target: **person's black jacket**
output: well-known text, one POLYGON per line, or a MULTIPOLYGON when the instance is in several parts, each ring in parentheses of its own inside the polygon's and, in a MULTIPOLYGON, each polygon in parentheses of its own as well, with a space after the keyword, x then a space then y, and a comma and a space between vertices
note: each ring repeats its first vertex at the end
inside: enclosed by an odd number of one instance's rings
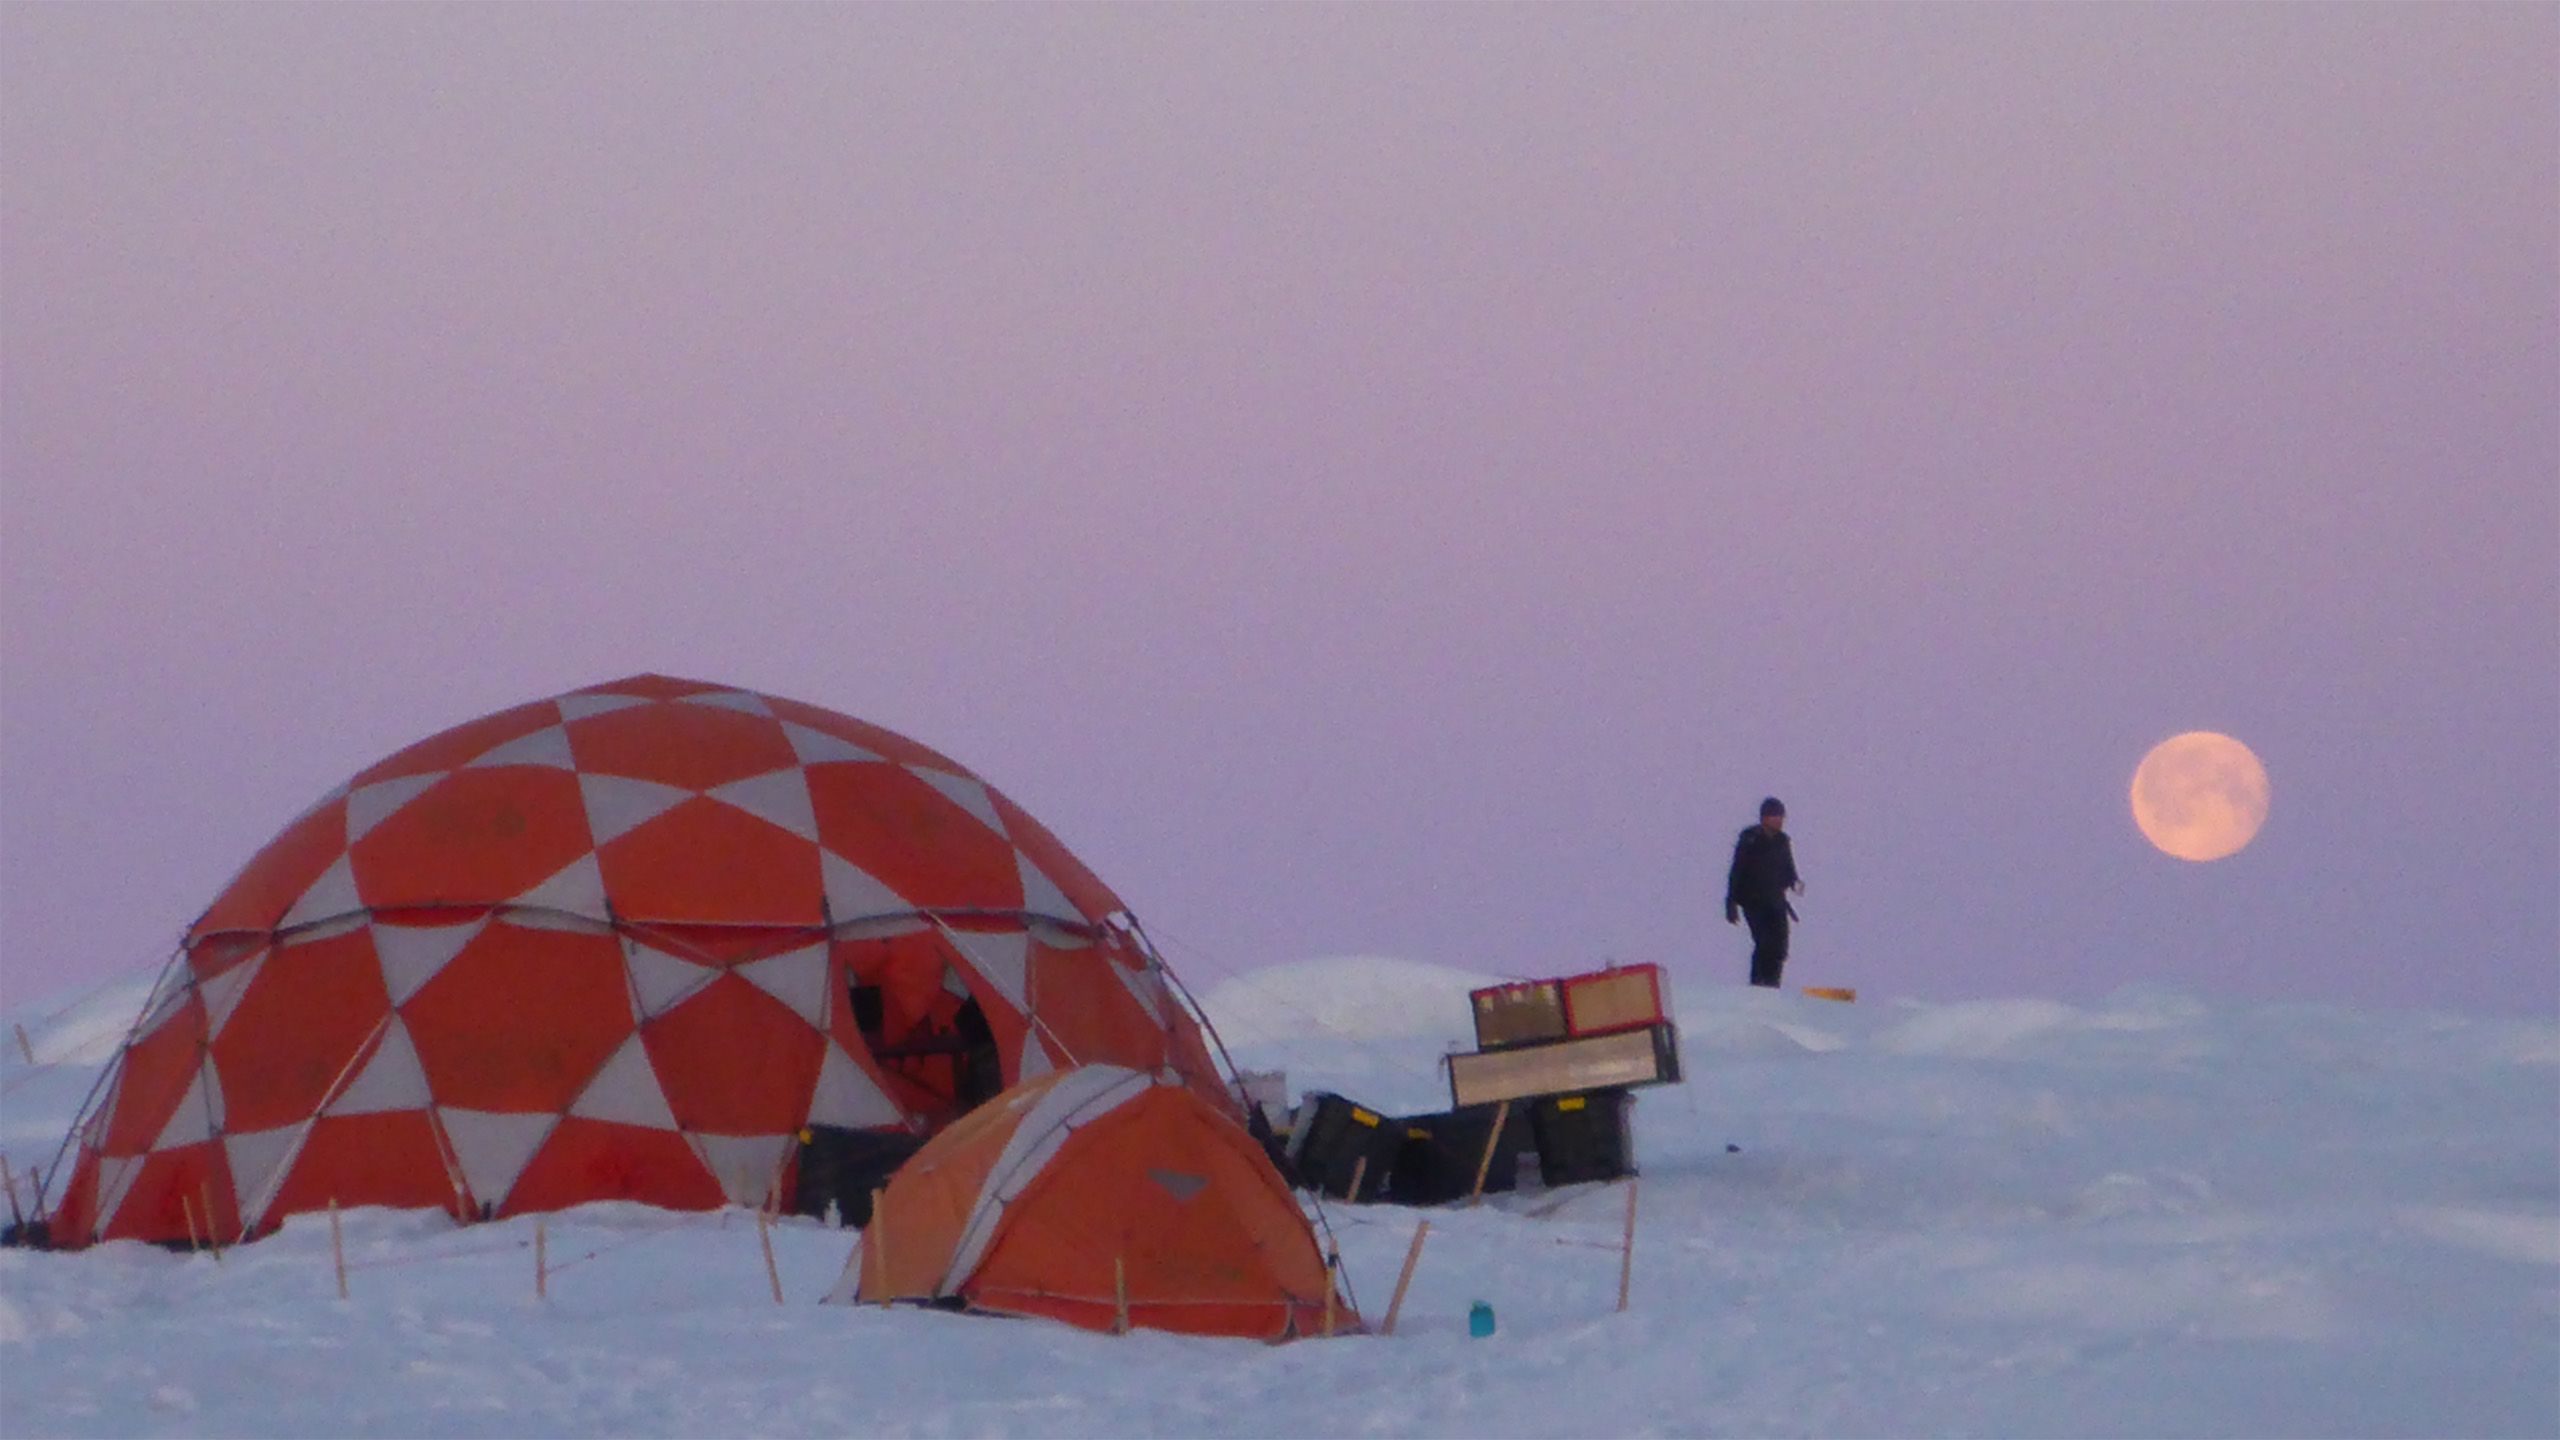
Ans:
POLYGON ((1737 905, 1773 910, 1785 907, 1788 890, 1799 881, 1789 838, 1784 831, 1773 832, 1756 823, 1740 831, 1729 871, 1725 903, 1729 908, 1737 905))

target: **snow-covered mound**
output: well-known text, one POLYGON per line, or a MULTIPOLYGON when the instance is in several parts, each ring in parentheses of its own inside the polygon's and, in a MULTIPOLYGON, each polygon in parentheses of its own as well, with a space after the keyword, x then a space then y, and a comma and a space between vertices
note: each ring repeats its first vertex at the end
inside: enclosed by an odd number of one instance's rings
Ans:
POLYGON ((1316 959, 1270 967, 1224 981, 1200 996, 1201 1007, 1229 1046, 1260 1046, 1316 1035, 1340 1041, 1426 1040, 1435 1047, 1471 1035, 1470 990, 1497 983, 1496 977, 1436 964, 1379 956, 1341 956, 1316 959))
MULTIPOLYGON (((0 1434, 1764 1435, 2556 1435, 2560 1411, 2560 1023, 2221 1004, 2134 990, 2085 1007, 2028 998, 1943 1005, 1865 995, 1855 1005, 1687 981, 1675 987, 1688 1082, 1639 1092, 1636 1269, 1630 1314, 1616 1313, 1624 1187, 1581 1186, 1428 1213, 1433 1226, 1395 1335, 1276 1347, 814 1303, 839 1275, 854 1236, 794 1218, 771 1233, 786 1305, 773 1304, 753 1216, 590 1206, 547 1220, 548 1298, 533 1298, 532 1220, 458 1228, 439 1214, 358 1210, 344 1217, 349 1299, 338 1300, 327 1219, 300 1216, 275 1237, 213 1259, 118 1243, 77 1254, 0 1253, 0 1434), (1466 1312, 1480 1298, 1499 1316, 1492 1339, 1469 1339, 1466 1312)), ((1203 999, 1243 1063, 1400 1111, 1447 1104, 1439 1057, 1468 1033, 1464 993, 1487 977, 1381 959, 1328 959, 1217 987, 1203 999)), ((0 1061, 11 1169, 43 1161, 98 1072, 95 1035, 67 1016, 30 1028, 41 1066, 0 1061)), ((1421 1212, 1328 1207, 1357 1299, 1379 1320, 1421 1212)))

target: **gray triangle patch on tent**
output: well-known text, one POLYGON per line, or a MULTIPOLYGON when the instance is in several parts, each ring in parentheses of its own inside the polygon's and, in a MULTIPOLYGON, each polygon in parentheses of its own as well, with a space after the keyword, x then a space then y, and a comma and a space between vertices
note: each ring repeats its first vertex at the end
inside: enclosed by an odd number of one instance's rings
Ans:
POLYGON ((199 983, 198 990, 206 1009, 208 1037, 219 1036, 249 985, 261 970, 272 952, 263 948, 254 955, 208 980, 199 983))
POLYGON ((576 721, 633 707, 654 703, 647 698, 613 693, 585 693, 560 696, 555 701, 564 721, 576 721))
POLYGON ((770 717, 772 712, 764 697, 754 692, 739 690, 697 692, 678 697, 675 703, 714 707, 762 717, 770 717))
POLYGON ((626 941, 625 962, 638 1018, 644 1021, 663 1014, 709 985, 722 972, 716 968, 697 964, 637 942, 626 941))
POLYGON ((155 1153, 211 1140, 222 1129, 223 1107, 221 1086, 209 1062, 198 1066, 182 1098, 151 1147, 155 1153))
POLYGON ((468 763, 464 768, 475 769, 505 766, 536 766, 573 771, 576 766, 565 727, 555 725, 542 728, 496 746, 468 763))
POLYGON ((395 1014, 387 1020, 373 1051, 349 1083, 323 1106, 323 1115, 366 1115, 427 1109, 432 1100, 430 1086, 414 1044, 402 1019, 395 1014))
POLYGON ((1094 917, 1084 917, 1078 908, 1043 870, 1025 853, 1017 849, 1017 866, 1024 898, 1024 909, 1026 913, 1072 922, 1094 917))
POLYGON ((91 1238, 104 1233, 114 1220, 142 1166, 143 1157, 102 1157, 99 1162, 97 1220, 91 1238))
POLYGON ((408 926, 376 921, 372 928, 373 944, 392 1006, 402 1006, 461 952, 487 926, 485 917, 458 924, 438 926, 408 926))
POLYGON ((363 906, 353 872, 351 855, 342 852, 332 864, 304 893, 277 923, 278 930, 287 929, 361 910, 363 906))
POLYGON ((447 772, 438 771, 397 777, 355 789, 347 795, 346 824, 347 840, 352 844, 446 776, 447 772))
POLYGON ((881 1128, 903 1124, 906 1118, 876 1083, 841 1047, 831 1042, 827 1046, 809 1106, 809 1123, 847 1128, 881 1128))
POLYGON ((798 760, 803 766, 824 763, 879 763, 884 757, 849 740, 791 721, 782 721, 785 733, 798 760))
POLYGON ((596 855, 590 851, 539 884, 511 899, 510 904, 520 908, 553 910, 597 920, 609 920, 605 884, 596 855))
POLYGON ((725 784, 707 792, 709 797, 743 811, 812 843, 819 839, 817 822, 804 768, 795 766, 725 784))
POLYGON ((837 924, 878 916, 913 912, 916 907, 898 895, 883 882, 830 850, 821 847, 820 851, 827 912, 830 919, 837 924))
POLYGON ((498 1113, 443 1107, 437 1112, 473 1200, 483 1205, 502 1206, 512 1186, 559 1118, 551 1113, 498 1113))
POLYGON ((694 1133, 687 1137, 732 1204, 761 1208, 779 1182, 782 1166, 794 1142, 791 1136, 736 1136, 694 1133))
POLYGON ((970 970, 1017 1011, 1029 1011, 1028 984, 1029 936, 1026 931, 977 932, 945 928, 943 934, 970 970))
POLYGON ((1008 833, 983 783, 972 777, 951 774, 928 766, 908 765, 908 770, 978 820, 997 836, 1009 838, 1008 833))
POLYGON ((693 796, 694 792, 678 787, 630 777, 581 772, 578 777, 592 840, 600 846, 640 826, 693 796))
POLYGON ((588 1083, 568 1113, 573 1116, 668 1131, 679 1128, 665 1097, 663 1087, 652 1066, 642 1037, 636 1033, 629 1036, 588 1083))
POLYGON ((735 966, 734 972, 793 1011, 814 1028, 824 1030, 829 993, 829 954, 827 945, 819 944, 735 966))
POLYGON ((222 1139, 233 1183, 236 1209, 242 1233, 255 1229, 264 1217, 264 1210, 280 1187, 287 1168, 298 1154, 308 1130, 307 1124, 295 1124, 262 1131, 227 1133, 222 1139))

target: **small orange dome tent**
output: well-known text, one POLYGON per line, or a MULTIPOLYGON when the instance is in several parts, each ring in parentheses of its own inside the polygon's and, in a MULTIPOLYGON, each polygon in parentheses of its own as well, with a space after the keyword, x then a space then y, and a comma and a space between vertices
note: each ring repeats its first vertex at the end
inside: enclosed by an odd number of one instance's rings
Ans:
MULTIPOLYGON (((974 1310, 1051 1318, 1101 1331, 1127 1325, 1187 1333, 1279 1340, 1321 1333, 1327 1317, 1328 1270, 1299 1204, 1260 1146, 1241 1125, 1172 1075, 1098 1064, 1041 1077, 1017 1087, 937 1135, 892 1176, 847 1276, 830 1300, 955 1302, 974 1310)), ((1330 1312, 1338 1329, 1357 1328, 1357 1317, 1337 1298, 1330 1312)))
POLYGON ((694 1210, 781 1194, 805 1125, 933 1131, 1006 1083, 1089 1062, 1172 1068, 1209 1095, 1225 1094, 1196 1027, 1116 897, 1043 826, 964 767, 903 736, 811 704, 721 685, 643 674, 503 710, 423 739, 361 772, 284 828, 201 914, 70 1138, 71 1163, 51 1220, 52 1243, 247 1237, 328 1203, 443 1207, 462 1217, 544 1210, 609 1198, 694 1210))

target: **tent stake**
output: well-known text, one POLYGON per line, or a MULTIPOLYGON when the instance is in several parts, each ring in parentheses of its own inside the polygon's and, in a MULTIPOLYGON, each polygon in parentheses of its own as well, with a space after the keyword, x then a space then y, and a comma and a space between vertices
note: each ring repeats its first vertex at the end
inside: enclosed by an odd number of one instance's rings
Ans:
POLYGON ((197 1252, 201 1247, 193 1200, 182 1193, 181 1197, 182 1209, 188 1233, 191 1254, 197 1252))
POLYGON ((343 1302, 349 1298, 347 1271, 343 1253, 342 1233, 338 1203, 334 1194, 329 1201, 328 1213, 330 1228, 332 1256, 339 1299, 343 1302))
POLYGON ((1115 1255, 1114 1264, 1115 1306, 1114 1335, 1126 1335, 1130 1329, 1124 1256, 1115 1255))
POLYGON ((869 1224, 864 1228, 862 1243, 865 1248, 865 1267, 877 1275, 879 1283, 880 1303, 885 1307, 891 1303, 892 1295, 888 1264, 889 1257, 886 1232, 882 1229, 884 1189, 874 1189, 871 1193, 871 1210, 869 1224))
POLYGON ((538 1301, 547 1300, 547 1242, 546 1217, 537 1216, 533 1247, 535 1263, 535 1293, 538 1301))
POLYGON ((769 1222, 766 1212, 759 1208, 757 1215, 758 1236, 774 1302, 778 1305, 785 1303, 775 1258, 770 1239, 769 1222))
POLYGON ((1390 1337, 1394 1334, 1396 1321, 1430 1229, 1430 1220, 1424 1219, 1419 1224, 1412 1238, 1383 1323, 1382 1334, 1390 1337))
POLYGON ((1361 1187, 1368 1164, 1369 1156, 1363 1155, 1356 1160, 1345 1199, 1351 1203, 1359 1203, 1361 1187))
POLYGON ((1631 1175, 1628 1179, 1620 1285, 1617 1310, 1622 1313, 1628 1310, 1630 1301, 1633 1250, 1637 1211, 1637 1177, 1631 1175))
POLYGON ((1322 1336, 1329 1339, 1334 1336, 1336 1328, 1337 1287, 1335 1281, 1340 1268, 1339 1252, 1337 1248, 1328 1253, 1325 1277, 1325 1301, 1322 1325, 1322 1336))
POLYGON ((13 1223, 24 1229, 24 1218, 14 1186, 14 1178, 9 1168, 5 1155, 0 1155, 0 1188, 6 1188, 13 1223))
POLYGON ((200 1191, 203 1201, 204 1224, 207 1242, 217 1264, 222 1264, 223 1248, 214 1224, 215 1210, 208 1180, 200 1182, 200 1191))
POLYGON ((1475 1175, 1468 1202, 1470 1209, 1480 1203, 1497 1145, 1506 1126, 1511 1102, 1508 1097, 1500 1102, 1475 1175))

